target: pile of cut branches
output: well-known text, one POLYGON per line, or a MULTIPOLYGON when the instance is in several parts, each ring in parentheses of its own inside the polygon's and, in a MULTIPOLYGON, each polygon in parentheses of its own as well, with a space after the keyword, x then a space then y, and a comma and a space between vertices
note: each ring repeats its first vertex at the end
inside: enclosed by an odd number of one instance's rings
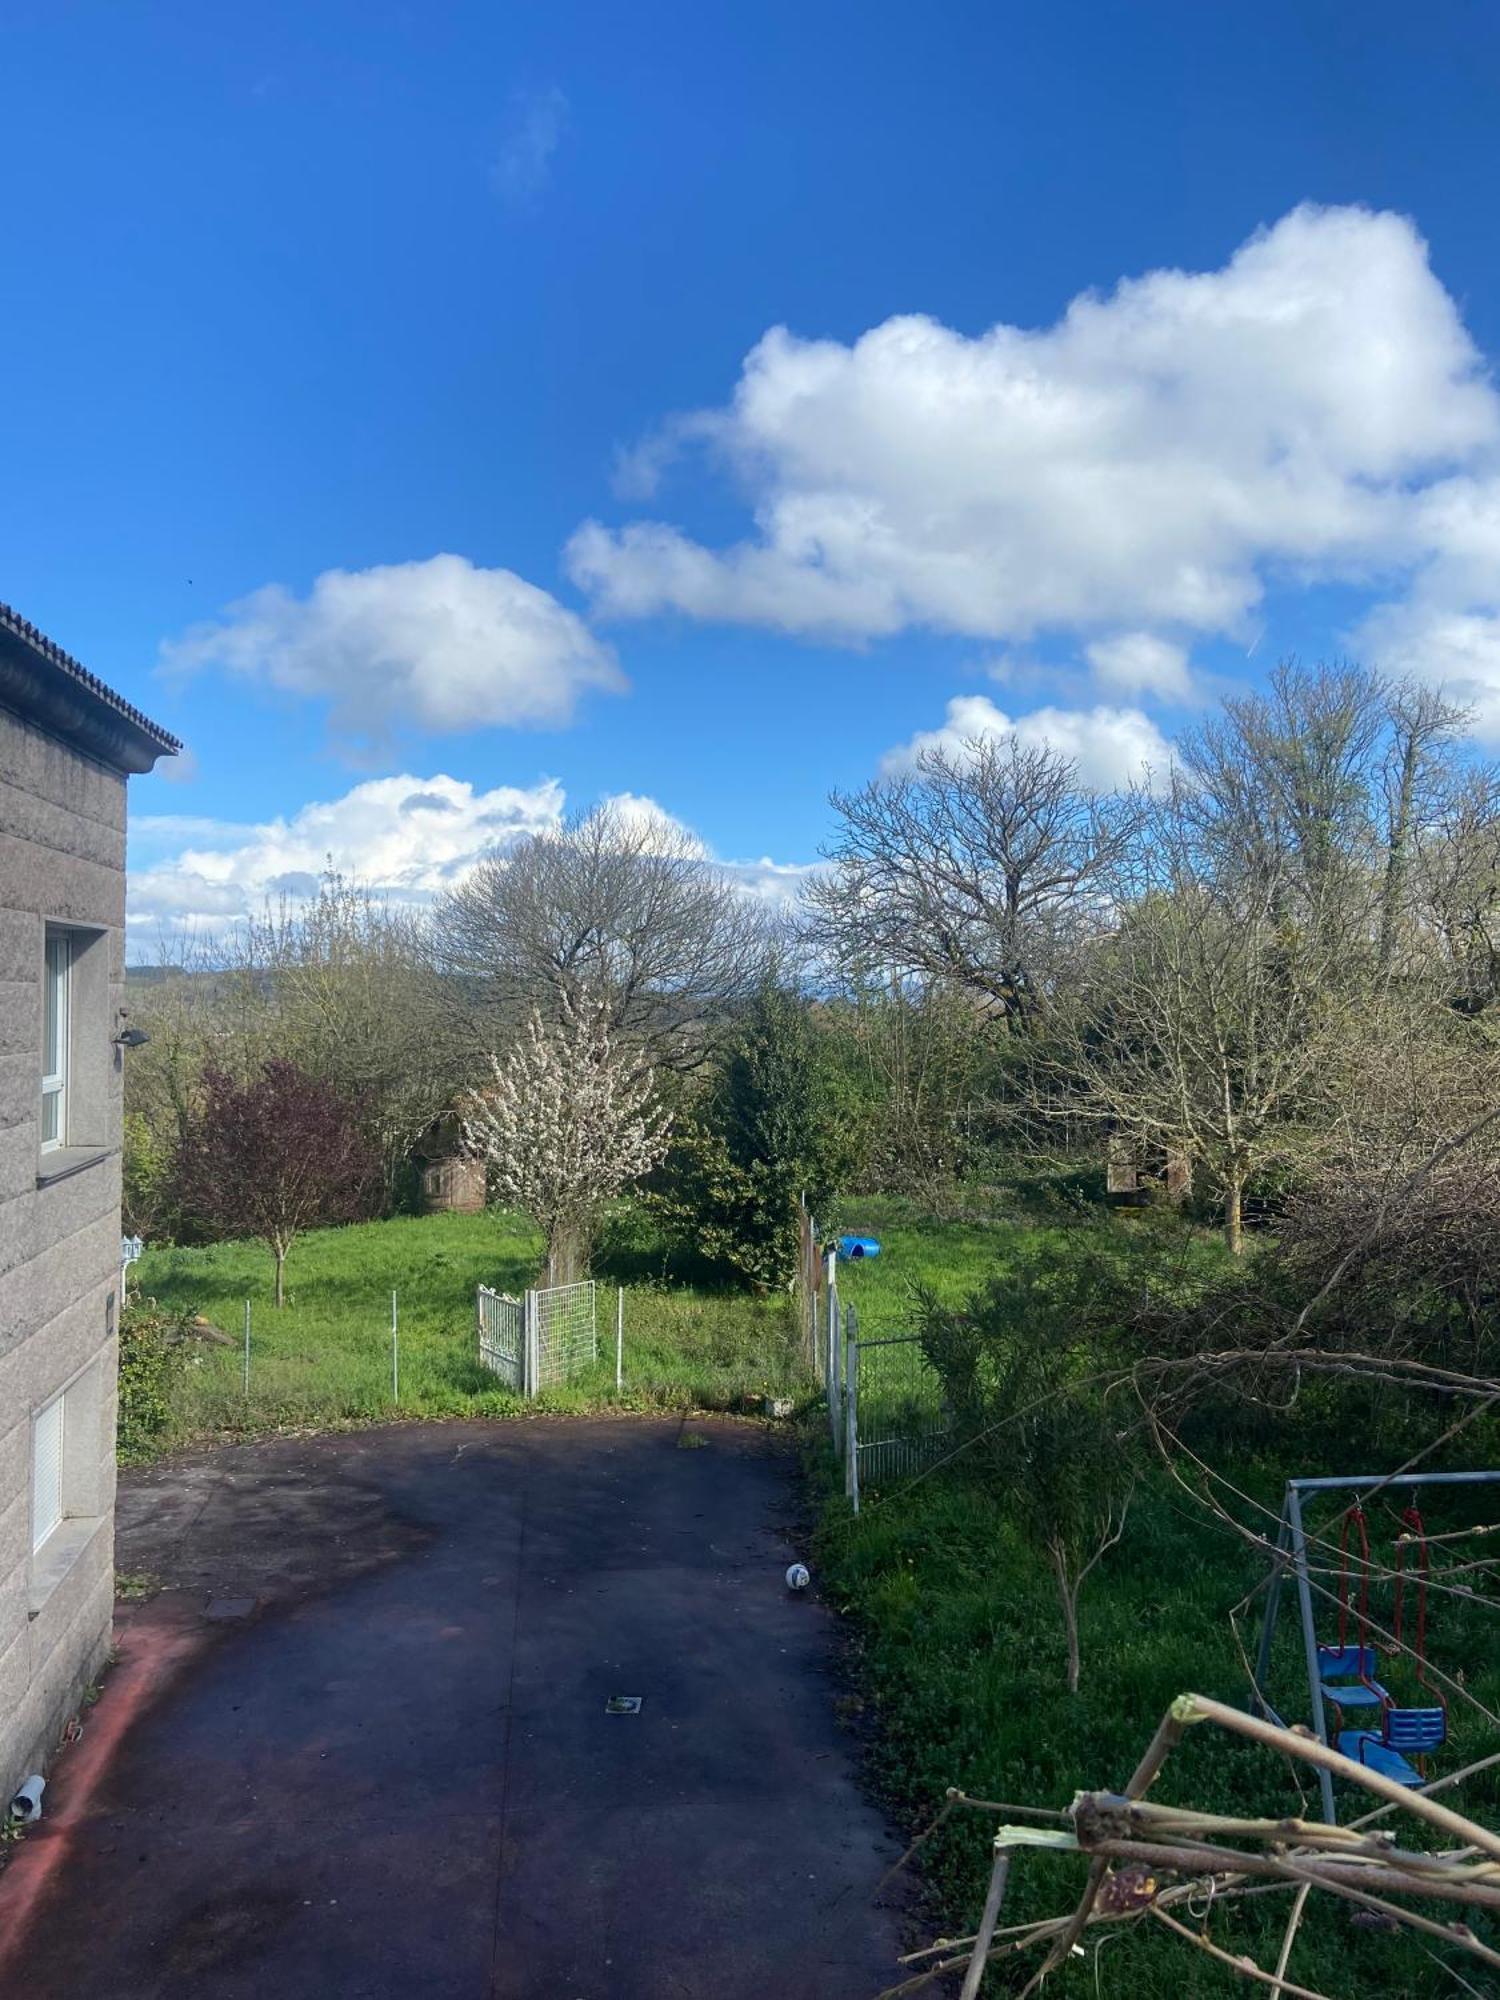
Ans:
MULTIPOLYGON (((1329 1748, 1305 1730, 1283 1728, 1202 1696, 1187 1693, 1173 1702, 1123 1793, 1082 1791, 1065 1814, 1020 1808, 1025 1818, 1054 1820, 1053 1826, 1001 1824, 994 1841, 994 1862, 980 1926, 972 1937, 940 1940, 902 1961, 923 1968, 879 1998, 893 2000, 963 1970, 962 2000, 974 2000, 988 1964, 1037 1951, 1042 1958, 1020 1992, 1030 1995, 1072 1955, 1086 1931, 1098 1925, 1156 1924, 1246 1979, 1294 2000, 1331 2000, 1288 1977, 1288 1964, 1310 1894, 1331 1895, 1500 1970, 1500 1952, 1474 1933, 1464 1912, 1500 1913, 1500 1836, 1433 1796, 1481 1768, 1478 1764, 1414 1792, 1329 1748), (1188 1729, 1203 1722, 1224 1729, 1272 1753, 1323 1768, 1374 1795, 1382 1803, 1348 1827, 1290 1818, 1242 1818, 1151 1803, 1145 1795, 1188 1729), (1013 1861, 1028 1849, 1078 1854, 1089 1861, 1078 1903, 1058 1915, 1006 1928, 999 1924, 1013 1861), (1215 1912, 1247 1896, 1280 1891, 1294 1896, 1276 1966, 1270 1969, 1215 1942, 1210 1927, 1215 1912), (1407 1846, 1381 1820, 1399 1808, 1420 1822, 1427 1845, 1407 1846), (1452 1921, 1425 1913, 1416 1903, 1452 1907, 1452 1921)), ((953 1805, 981 1805, 954 1792, 942 1818, 953 1805)))

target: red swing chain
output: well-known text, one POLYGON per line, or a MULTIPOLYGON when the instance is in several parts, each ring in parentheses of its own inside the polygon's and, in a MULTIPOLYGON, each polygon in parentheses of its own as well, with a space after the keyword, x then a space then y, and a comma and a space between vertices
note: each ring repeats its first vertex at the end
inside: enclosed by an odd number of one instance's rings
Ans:
POLYGON ((1360 1649, 1360 1680, 1364 1680, 1364 1648, 1370 1620, 1370 1535, 1364 1523, 1364 1509, 1357 1500, 1345 1511, 1338 1533, 1338 1650, 1348 1657, 1348 1545, 1351 1527, 1357 1532, 1360 1551, 1360 1607, 1358 1611, 1358 1645, 1360 1649))
POLYGON ((1366 1518, 1362 1507, 1356 1502, 1347 1509, 1342 1519, 1340 1538, 1340 1573, 1338 1635, 1340 1651, 1347 1661, 1349 1598, 1349 1549, 1351 1528, 1356 1531, 1359 1561, 1359 1586, 1357 1616, 1358 1679, 1373 1692, 1380 1692, 1366 1672, 1368 1626, 1369 1570, 1369 1548, 1366 1518))
POLYGON ((1397 1540, 1393 1629, 1396 1651, 1402 1649, 1405 1583, 1407 1576, 1407 1551, 1414 1543, 1416 1552, 1415 1581, 1416 1617, 1416 1637, 1413 1651, 1416 1681, 1446 1713, 1446 1697, 1429 1675, 1427 1665, 1426 1620, 1430 1560, 1423 1517, 1414 1503, 1400 1515, 1401 1533, 1397 1540))

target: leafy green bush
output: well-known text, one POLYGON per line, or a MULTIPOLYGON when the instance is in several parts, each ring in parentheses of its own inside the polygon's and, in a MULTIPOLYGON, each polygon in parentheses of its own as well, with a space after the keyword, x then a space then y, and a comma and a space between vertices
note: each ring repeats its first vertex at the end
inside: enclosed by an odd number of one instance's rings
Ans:
POLYGON ((796 1265, 798 1195, 804 1193, 815 1213, 824 1214, 857 1158, 859 1139, 850 1083, 838 1071, 798 995, 770 987, 750 1001, 702 1097, 678 1122, 671 1151, 651 1190, 657 1213, 679 1239, 694 1246, 710 1264, 762 1289, 786 1283, 796 1265))
POLYGON ((120 1316, 117 1448, 122 1463, 142 1462, 154 1456, 173 1421, 177 1385, 191 1355, 193 1311, 189 1308, 162 1306, 153 1297, 128 1300, 120 1316))
POLYGON ((177 1217, 172 1185, 172 1149, 141 1111, 127 1111, 123 1128, 122 1197, 123 1223, 128 1232, 156 1240, 174 1235, 177 1217))

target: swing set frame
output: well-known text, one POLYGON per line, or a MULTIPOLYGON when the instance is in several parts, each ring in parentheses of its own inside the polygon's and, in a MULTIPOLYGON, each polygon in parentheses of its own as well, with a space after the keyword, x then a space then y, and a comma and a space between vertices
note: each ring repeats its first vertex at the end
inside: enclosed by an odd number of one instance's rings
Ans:
MULTIPOLYGON (((1302 1504, 1304 1495, 1343 1492, 1355 1496, 1351 1504, 1357 1508, 1365 1496, 1389 1489, 1403 1490, 1500 1484, 1500 1470, 1298 1478, 1287 1480, 1279 1522, 1251 1691, 1251 1709, 1282 1728, 1289 1726, 1265 1696, 1283 1586, 1289 1571, 1295 1581, 1314 1732, 1321 1743, 1338 1747, 1328 1728, 1328 1702, 1323 1691, 1329 1668, 1321 1661, 1302 1504)), ((1325 1824, 1338 1824, 1332 1774, 1320 1765, 1318 1774, 1325 1824)), ((1365 1643, 1362 1629, 1352 1650, 1363 1652, 1365 1643)))

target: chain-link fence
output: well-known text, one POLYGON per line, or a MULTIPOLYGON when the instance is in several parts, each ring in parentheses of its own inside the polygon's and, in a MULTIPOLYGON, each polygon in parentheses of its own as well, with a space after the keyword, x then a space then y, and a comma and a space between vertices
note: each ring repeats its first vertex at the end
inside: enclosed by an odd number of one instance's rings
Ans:
POLYGON ((909 1477, 932 1463, 941 1453, 952 1430, 940 1380, 915 1336, 860 1339, 857 1313, 852 1303, 840 1304, 835 1284, 828 1287, 827 1356, 825 1382, 835 1451, 844 1461, 846 1492, 857 1514, 862 1492, 909 1477))
POLYGON ((595 1364, 598 1358, 596 1282, 591 1280, 527 1293, 527 1305, 531 1320, 532 1365, 530 1394, 570 1382, 595 1364))
POLYGON ((528 1291, 522 1302, 480 1285, 477 1296, 479 1359, 509 1388, 528 1397, 575 1380, 595 1365, 598 1358, 596 1283, 591 1279, 576 1284, 528 1291))

